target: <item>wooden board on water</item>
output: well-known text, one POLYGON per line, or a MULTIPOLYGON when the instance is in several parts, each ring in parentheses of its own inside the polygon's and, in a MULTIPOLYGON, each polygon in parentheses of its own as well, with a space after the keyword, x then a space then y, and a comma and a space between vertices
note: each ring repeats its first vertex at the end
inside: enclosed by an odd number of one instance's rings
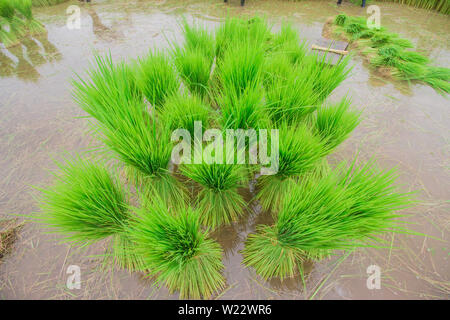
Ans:
MULTIPOLYGON (((315 44, 318 46, 328 48, 339 50, 346 50, 349 45, 349 43, 344 41, 333 40, 322 38, 317 40, 315 44)), ((323 57, 326 53, 327 57, 328 63, 334 65, 338 63, 340 59, 344 57, 343 55, 335 53, 322 51, 323 50, 314 50, 318 55, 319 57, 323 57)))

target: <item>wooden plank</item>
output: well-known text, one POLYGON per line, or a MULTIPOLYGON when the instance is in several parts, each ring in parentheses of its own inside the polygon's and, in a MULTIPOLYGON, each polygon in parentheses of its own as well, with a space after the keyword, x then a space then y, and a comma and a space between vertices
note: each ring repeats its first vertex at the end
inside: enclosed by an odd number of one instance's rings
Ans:
POLYGON ((312 47, 314 48, 311 49, 316 50, 319 57, 323 57, 326 54, 329 63, 333 65, 337 64, 342 57, 342 55, 338 53, 336 53, 341 51, 344 52, 348 47, 349 43, 344 41, 333 40, 322 38, 321 38, 316 41, 316 47, 329 48, 336 52, 334 52, 328 52, 321 50, 317 50, 317 48, 312 47))

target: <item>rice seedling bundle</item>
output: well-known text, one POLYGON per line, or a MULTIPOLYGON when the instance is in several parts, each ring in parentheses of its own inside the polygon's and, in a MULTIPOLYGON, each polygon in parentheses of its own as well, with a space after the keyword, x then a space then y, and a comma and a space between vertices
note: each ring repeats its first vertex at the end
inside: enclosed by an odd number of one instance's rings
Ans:
POLYGON ((406 207, 410 204, 409 195, 395 191, 393 184, 395 177, 394 171, 381 172, 376 169, 372 163, 357 167, 353 164, 346 170, 342 164, 321 178, 311 175, 299 185, 291 189, 289 198, 284 201, 274 226, 263 225, 257 226, 257 232, 249 236, 243 251, 244 263, 255 268, 256 272, 264 278, 278 277, 283 278, 294 276, 296 270, 301 270, 303 261, 307 259, 319 259, 330 254, 334 250, 346 250, 359 246, 379 246, 378 236, 384 232, 392 230, 400 233, 404 230, 402 224, 393 219, 396 215, 392 212, 406 207))
POLYGON ((29 34, 33 35, 42 33, 46 31, 44 27, 41 23, 34 19, 32 12, 32 5, 31 0, 0 0, 0 42, 3 42, 6 47, 13 46, 19 44, 21 38, 29 34))
MULTIPOLYGON (((243 194, 251 179, 257 179, 255 200, 259 200, 264 209, 272 211, 275 222, 273 226, 259 226, 256 233, 248 238, 244 251, 245 263, 264 277, 278 276, 282 278, 293 275, 306 257, 319 259, 338 249, 346 249, 361 245, 394 225, 394 210, 402 208, 403 195, 394 191, 394 176, 389 172, 374 173, 372 166, 349 169, 339 166, 330 172, 326 157, 344 141, 359 122, 360 114, 351 108, 349 98, 332 105, 326 98, 349 75, 348 59, 334 66, 308 51, 291 26, 284 26, 280 32, 272 33, 266 21, 258 18, 247 20, 229 18, 212 33, 197 25, 181 24, 186 39, 183 44, 173 44, 171 52, 152 50, 145 56, 128 63, 121 61, 113 62, 111 56, 97 57, 85 77, 79 76, 73 81, 75 102, 90 116, 91 133, 103 143, 93 151, 101 151, 102 160, 69 160, 62 164, 54 186, 42 189, 40 221, 64 234, 67 240, 87 244, 103 239, 110 239, 110 251, 116 265, 131 270, 141 270, 171 291, 178 291, 181 298, 209 298, 224 287, 222 251, 218 243, 210 238, 209 231, 235 222, 247 214, 248 200, 243 194), (272 155, 279 161, 275 175, 257 177, 255 173, 262 165, 246 162, 246 150, 257 145, 250 137, 232 137, 238 141, 237 150, 204 143, 225 141, 229 129, 278 129, 279 139, 269 136, 269 141, 279 141, 279 153, 272 155), (177 128, 192 135, 186 158, 195 162, 172 163, 173 136, 177 128), (195 135, 212 128, 218 128, 207 138, 195 135), (138 198, 131 206, 128 200, 138 198), (330 229, 339 231, 335 236, 330 229)), ((441 79, 447 77, 441 70, 435 70, 441 79)))
POLYGON ((430 65, 430 60, 422 54, 408 49, 414 48, 414 45, 409 40, 401 38, 396 34, 387 32, 384 28, 376 29, 368 29, 364 18, 358 17, 352 17, 341 14, 334 18, 332 31, 335 35, 343 37, 350 41, 355 41, 362 50, 363 54, 367 55, 371 65, 377 68, 381 67, 391 69, 391 75, 401 80, 412 80, 421 82, 429 85, 434 88, 437 92, 444 95, 450 93, 449 88, 448 77, 441 77, 440 75, 448 73, 449 68, 440 68, 440 72, 432 72, 437 68, 430 65))
POLYGON ((182 209, 176 212, 170 212, 164 202, 157 198, 148 203, 144 203, 143 207, 137 210, 138 219, 133 223, 129 233, 136 244, 135 251, 142 256, 144 268, 157 276, 157 284, 165 284, 170 291, 180 291, 180 299, 210 297, 213 293, 224 287, 225 281, 221 272, 223 268, 222 257, 222 250, 218 243, 209 238, 208 231, 203 231, 201 226, 198 212, 189 208, 182 209))

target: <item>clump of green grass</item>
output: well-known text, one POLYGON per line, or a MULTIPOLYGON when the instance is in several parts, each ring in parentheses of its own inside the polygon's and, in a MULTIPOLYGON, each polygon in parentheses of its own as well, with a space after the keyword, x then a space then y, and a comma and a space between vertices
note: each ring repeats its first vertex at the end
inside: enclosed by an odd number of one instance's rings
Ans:
POLYGON ((60 173, 54 174, 55 180, 53 187, 46 189, 40 189, 43 195, 40 201, 42 215, 38 217, 49 226, 57 229, 68 240, 79 242, 85 242, 96 241, 112 235, 122 233, 130 217, 127 202, 127 193, 120 183, 117 174, 113 175, 105 167, 86 160, 76 159, 65 161, 65 164, 57 163, 60 173))
POLYGON ((262 87, 248 87, 240 96, 233 90, 224 93, 219 97, 218 102, 221 112, 221 116, 220 121, 224 129, 245 129, 266 128, 269 123, 267 111, 264 102, 264 91, 262 87))
POLYGON ((74 96, 80 107, 97 120, 92 125, 94 133, 119 160, 126 164, 129 175, 138 185, 159 193, 165 200, 183 204, 183 189, 174 177, 172 177, 168 169, 172 149, 170 127, 161 125, 148 111, 142 98, 142 94, 137 88, 131 68, 123 62, 114 64, 110 56, 102 57, 96 56, 95 65, 88 73, 90 79, 86 81, 80 78, 74 82, 75 89, 74 96), (154 185, 151 189, 147 185, 153 181, 154 185))
POLYGON ((208 93, 208 84, 210 77, 213 60, 211 60, 199 49, 185 49, 177 48, 174 52, 176 67, 182 78, 184 83, 191 93, 195 94, 201 97, 205 97, 208 93))
POLYGON ((179 291, 181 299, 188 299, 209 298, 216 292, 224 287, 225 282, 221 272, 224 267, 222 261, 222 251, 219 244, 209 238, 208 231, 203 231, 201 226, 198 212, 188 208, 180 209, 175 212, 169 212, 163 201, 157 198, 150 203, 137 210, 137 218, 130 230, 130 234, 136 245, 136 252, 142 256, 144 269, 148 270, 150 276, 155 276, 158 284, 165 284, 170 292, 179 291))
POLYGON ((136 78, 138 87, 143 93, 150 104, 155 108, 159 108, 163 105, 166 98, 176 92, 180 86, 179 80, 172 64, 168 56, 163 51, 153 50, 145 57, 138 59, 136 66, 136 78))
POLYGON ((114 243, 112 255, 116 263, 123 267, 127 267, 132 271, 140 265, 140 259, 131 253, 132 249, 127 248, 130 244, 127 232, 131 216, 128 204, 129 194, 122 185, 117 172, 111 172, 104 166, 93 161, 83 160, 79 158, 68 159, 63 163, 57 163, 60 172, 54 173, 54 185, 47 188, 38 188, 42 193, 39 203, 41 211, 36 218, 42 223, 63 236, 65 240, 85 245, 107 238, 112 237, 114 243))
MULTIPOLYGON (((297 65, 292 67, 293 71, 288 74, 284 78, 282 75, 272 79, 271 84, 266 87, 266 103, 272 119, 274 122, 287 121, 293 122, 298 121, 305 117, 307 115, 315 111, 317 103, 319 99, 319 93, 314 90, 314 79, 309 76, 307 72, 302 72, 303 68, 297 65)), ((313 67, 312 63, 310 66, 313 67)))
POLYGON ((243 19, 231 17, 227 17, 223 23, 218 27, 215 34, 216 46, 216 57, 221 60, 225 52, 231 49, 235 46, 242 46, 246 45, 255 48, 262 48, 264 51, 270 44, 271 37, 270 27, 266 20, 259 17, 255 17, 251 19, 243 19))
POLYGON ((343 98, 339 103, 332 105, 324 105, 319 108, 313 120, 314 127, 317 133, 325 143, 326 149, 331 151, 344 141, 360 122, 360 111, 350 110, 351 102, 348 98, 343 98))
POLYGON ((304 175, 318 166, 322 158, 328 154, 324 144, 318 136, 314 135, 311 129, 305 123, 294 127, 284 123, 279 128, 279 165, 277 174, 267 176, 263 176, 258 179, 257 186, 258 191, 256 198, 260 203, 264 210, 268 210, 272 209, 273 212, 277 212, 283 200, 289 193, 292 185, 296 183, 300 177, 304 175))
POLYGON ((187 177, 193 180, 199 185, 200 189, 196 199, 196 204, 200 213, 199 219, 201 223, 214 229, 220 226, 236 221, 243 214, 246 203, 238 191, 241 186, 242 188, 247 180, 245 168, 239 165, 214 163, 210 164, 206 163, 200 164, 190 164, 181 166, 181 172, 187 177))
POLYGON ((256 87, 260 85, 264 57, 264 53, 260 48, 250 44, 245 44, 241 45, 237 44, 236 46, 226 51, 222 60, 217 64, 217 75, 223 92, 235 94, 239 96, 250 87, 256 87))
POLYGON ((334 23, 339 26, 343 26, 345 25, 348 18, 345 14, 340 14, 336 16, 334 20, 334 23))
POLYGON ((411 205, 410 194, 398 192, 394 185, 396 177, 394 170, 382 171, 376 169, 373 162, 360 166, 353 164, 346 169, 341 165, 331 172, 314 182, 314 188, 308 187, 309 181, 304 181, 297 187, 291 189, 290 196, 284 201, 275 224, 271 226, 261 225, 257 227, 257 233, 249 236, 243 253, 245 264, 254 268, 259 275, 266 279, 273 277, 278 277, 282 279, 293 276, 297 270, 302 268, 302 261, 307 258, 317 259, 335 250, 346 250, 362 246, 379 246, 381 242, 379 235, 386 231, 401 232, 405 230, 394 212, 407 207, 411 205))
POLYGON ((203 53, 211 64, 214 59, 215 55, 215 40, 213 34, 206 29, 202 26, 198 24, 189 24, 186 20, 182 20, 182 28, 185 41, 184 48, 191 50, 198 50, 203 53))
POLYGON ((200 121, 203 127, 207 126, 210 120, 211 109, 209 105, 203 102, 202 99, 195 95, 181 94, 178 93, 167 98, 167 99, 161 112, 160 118, 161 122, 168 126, 173 130, 180 128, 188 130, 193 138, 194 136, 194 121, 200 121))

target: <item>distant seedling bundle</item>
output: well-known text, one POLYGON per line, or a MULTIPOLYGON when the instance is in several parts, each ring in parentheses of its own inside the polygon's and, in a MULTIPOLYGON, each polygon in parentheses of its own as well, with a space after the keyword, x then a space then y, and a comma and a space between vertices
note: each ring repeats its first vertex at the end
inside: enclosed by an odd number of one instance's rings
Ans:
MULTIPOLYGON (((332 104, 326 98, 349 74, 348 58, 335 65, 307 50, 307 46, 300 41, 296 30, 286 23, 276 34, 264 19, 256 18, 248 20, 228 18, 212 33, 200 25, 183 22, 184 44, 173 43, 170 52, 151 50, 148 55, 130 62, 113 62, 110 56, 97 57, 86 78, 78 77, 74 82, 74 97, 79 106, 91 116, 92 134, 103 143, 101 156, 77 157, 58 163, 54 185, 41 189, 39 221, 61 233, 68 240, 83 245, 109 238, 115 264, 128 270, 144 272, 159 284, 179 293, 181 298, 209 298, 227 286, 223 275, 222 248, 210 235, 211 231, 235 222, 248 213, 249 204, 243 194, 249 192, 249 182, 256 179, 255 201, 259 201, 264 209, 273 212, 274 225, 258 225, 256 231, 248 237, 243 251, 244 263, 264 278, 295 276, 306 259, 322 259, 337 250, 346 250, 361 246, 379 246, 384 232, 406 232, 396 212, 411 205, 410 195, 397 191, 395 171, 382 171, 372 162, 358 166, 354 160, 331 167, 326 159, 349 135, 360 122, 360 112, 353 109, 348 98, 332 104), (173 130, 181 127, 192 133, 198 120, 205 128, 234 129, 262 128, 279 130, 279 170, 273 175, 257 176, 260 165, 201 162, 172 165, 171 154, 174 144, 171 138, 173 130)), ((253 147, 247 140, 244 147, 253 147)))
POLYGON ((354 43, 368 59, 371 65, 377 68, 382 68, 394 77, 401 80, 422 82, 432 87, 441 94, 448 94, 450 91, 450 68, 431 66, 428 58, 420 53, 410 50, 414 46, 409 40, 401 38, 398 34, 388 32, 385 28, 375 29, 368 28, 365 17, 353 17, 340 14, 335 17, 332 23, 331 30, 334 36, 342 37, 349 41, 354 43))

